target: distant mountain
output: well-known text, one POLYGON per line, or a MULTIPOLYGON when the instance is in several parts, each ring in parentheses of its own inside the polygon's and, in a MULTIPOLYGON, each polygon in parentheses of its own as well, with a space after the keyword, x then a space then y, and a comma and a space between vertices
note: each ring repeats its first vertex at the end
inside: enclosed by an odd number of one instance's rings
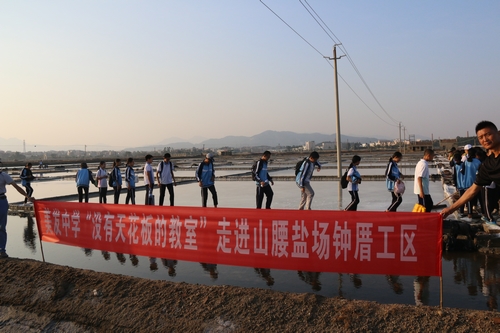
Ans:
MULTIPOLYGON (((303 145, 307 141, 314 141, 318 143, 331 141, 332 142, 336 141, 335 133, 330 135, 318 133, 298 133, 287 131, 275 131, 269 130, 250 137, 246 136, 228 136, 217 139, 208 139, 196 144, 184 141, 178 142, 173 142, 166 139, 161 141, 161 145, 170 147, 176 149, 183 149, 195 147, 201 148, 203 145, 206 148, 235 147, 236 148, 258 146, 298 146, 303 145)), ((342 142, 359 142, 364 143, 377 141, 377 138, 363 137, 358 137, 342 135, 342 142)))

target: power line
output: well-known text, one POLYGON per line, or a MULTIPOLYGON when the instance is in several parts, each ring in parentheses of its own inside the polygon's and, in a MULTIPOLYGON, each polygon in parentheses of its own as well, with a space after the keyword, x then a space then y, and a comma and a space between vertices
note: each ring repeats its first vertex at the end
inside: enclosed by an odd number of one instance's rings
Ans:
MULTIPOLYGON (((328 64, 333 70, 333 66, 318 49, 317 49, 308 41, 294 29, 283 19, 275 12, 261 0, 260 1, 261 3, 287 26, 321 56, 328 64)), ((365 102, 363 100, 347 82, 338 72, 338 74, 343 81, 355 95, 372 113, 382 121, 388 125, 397 127, 398 125, 391 124, 389 123, 381 117, 365 102)), ((343 52, 346 53, 347 58, 350 59, 345 49, 343 49, 343 52)), ((352 66, 355 68, 354 63, 350 60, 352 66)), ((332 40, 336 43, 334 39, 329 36, 332 40)), ((327 27, 330 31, 332 30, 327 27)), ((328 35, 330 34, 325 31, 328 35)), ((311 8, 313 11, 315 10, 311 8)), ((332 31, 332 35, 334 35, 333 33, 332 31)))
POLYGON ((381 104, 372 91, 361 74, 354 62, 348 53, 346 48, 342 44, 340 40, 332 31, 310 4, 305 0, 303 0, 312 11, 314 14, 307 8, 301 0, 298 0, 306 10, 332 41, 336 44, 340 44, 342 50, 351 64, 357 74, 365 86, 376 102, 379 106, 384 112, 393 122, 397 124, 399 122, 393 118, 385 109, 381 104), (331 35, 326 31, 325 27, 330 31, 331 35), (321 23, 317 20, 320 19, 321 23), (337 40, 332 37, 333 35, 337 40))
POLYGON ((294 29, 283 19, 268 6, 261 0, 259 1, 270 11, 277 17, 294 32, 304 41, 312 48, 323 57, 323 54, 318 50, 309 42, 294 29))

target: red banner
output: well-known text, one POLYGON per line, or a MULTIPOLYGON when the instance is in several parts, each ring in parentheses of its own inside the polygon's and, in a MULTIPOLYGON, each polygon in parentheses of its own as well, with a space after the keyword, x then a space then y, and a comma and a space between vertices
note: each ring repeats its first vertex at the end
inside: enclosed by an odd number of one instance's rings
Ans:
POLYGON ((441 216, 436 213, 405 213, 277 210, 152 206, 36 201, 35 210, 38 229, 43 241, 121 253, 199 262, 253 267, 322 272, 424 276, 441 276, 442 226, 441 216))

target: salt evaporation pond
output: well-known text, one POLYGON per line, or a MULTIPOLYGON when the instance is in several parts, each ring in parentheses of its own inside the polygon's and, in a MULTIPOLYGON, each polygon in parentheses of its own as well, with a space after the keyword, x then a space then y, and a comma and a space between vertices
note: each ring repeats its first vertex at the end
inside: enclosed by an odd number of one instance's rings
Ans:
MULTIPOLYGON (((439 277, 390 276, 303 272, 269 269, 250 268, 177 261, 170 258, 152 258, 84 249, 44 242, 43 247, 46 261, 50 263, 144 278, 211 285, 229 285, 264 288, 280 291, 297 292, 310 292, 329 297, 341 296, 349 299, 370 300, 386 303, 439 305, 439 277)), ((497 298, 500 285, 498 277, 500 273, 498 258, 477 253, 445 252, 443 258, 444 306, 477 309, 497 309, 497 298)), ((42 260, 34 218, 9 216, 7 249, 10 256, 42 260)), ((255 204, 255 185, 248 181, 217 181, 216 185, 219 197, 220 207, 231 207, 252 208, 255 204)), ((368 181, 361 184, 359 210, 372 211, 385 210, 390 203, 390 195, 385 189, 385 183, 380 181, 368 181)), ((312 209, 338 209, 348 204, 350 200, 348 193, 344 189, 342 200, 339 201, 337 182, 317 181, 312 184, 316 194, 312 209)), ((300 193, 293 181, 275 182, 273 209, 295 209, 298 205, 300 193)), ((34 183, 34 196, 38 198, 58 196, 76 192, 75 182, 67 180, 34 183)), ((197 184, 187 184, 175 187, 176 206, 200 206, 200 190, 197 184)), ((411 211, 416 197, 412 194, 413 182, 408 181, 403 203, 400 207, 400 211, 411 211)), ((436 203, 443 198, 441 182, 432 182, 431 193, 436 203)), ((21 197, 10 187, 8 193, 10 202, 20 201, 21 197)), ((137 192, 137 202, 142 203, 145 192, 137 192)), ((121 204, 125 199, 125 195, 121 194, 121 204)), ((91 198, 90 202, 97 202, 98 198, 91 198)), ((109 191, 108 202, 113 200, 109 191)), ((91 186, 91 193, 97 189, 91 186)))

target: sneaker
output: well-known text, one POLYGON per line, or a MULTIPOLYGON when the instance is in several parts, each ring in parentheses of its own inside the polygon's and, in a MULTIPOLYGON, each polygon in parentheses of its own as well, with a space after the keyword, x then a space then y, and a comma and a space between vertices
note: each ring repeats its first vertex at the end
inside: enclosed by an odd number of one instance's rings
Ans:
POLYGON ((482 216, 481 219, 482 222, 484 223, 493 222, 486 217, 487 216, 482 216))
POLYGON ((463 217, 459 220, 466 222, 472 222, 472 218, 468 217, 463 217))
POLYGON ((0 254, 0 258, 8 258, 9 257, 7 253, 5 251, 1 251, 0 254))

